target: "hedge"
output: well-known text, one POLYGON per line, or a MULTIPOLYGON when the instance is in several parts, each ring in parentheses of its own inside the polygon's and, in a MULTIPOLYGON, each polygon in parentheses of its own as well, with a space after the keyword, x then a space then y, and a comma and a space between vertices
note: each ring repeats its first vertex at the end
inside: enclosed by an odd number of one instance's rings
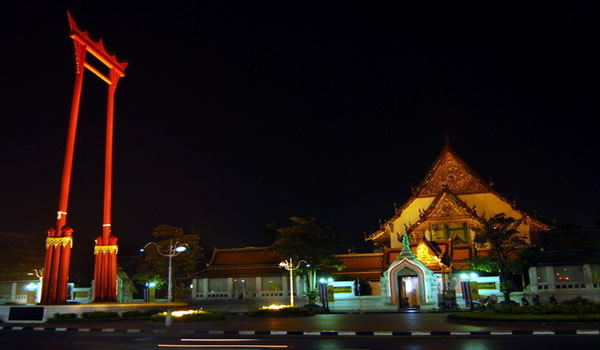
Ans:
POLYGON ((287 307, 279 309, 268 309, 264 308, 258 309, 248 314, 251 317, 295 317, 314 316, 314 312, 310 310, 303 307, 287 307))

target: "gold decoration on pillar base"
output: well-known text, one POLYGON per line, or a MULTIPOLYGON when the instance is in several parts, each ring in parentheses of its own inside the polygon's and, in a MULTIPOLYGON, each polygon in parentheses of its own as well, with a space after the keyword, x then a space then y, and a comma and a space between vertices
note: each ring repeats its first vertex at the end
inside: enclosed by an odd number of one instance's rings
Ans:
POLYGON ((106 245, 104 246, 100 245, 96 245, 94 249, 94 255, 101 253, 117 254, 118 252, 118 246, 116 245, 106 245))
POLYGON ((68 245, 69 245, 72 249, 73 245, 72 237, 47 237, 46 242, 46 249, 47 249, 51 246, 55 247, 60 246, 64 247, 68 245))

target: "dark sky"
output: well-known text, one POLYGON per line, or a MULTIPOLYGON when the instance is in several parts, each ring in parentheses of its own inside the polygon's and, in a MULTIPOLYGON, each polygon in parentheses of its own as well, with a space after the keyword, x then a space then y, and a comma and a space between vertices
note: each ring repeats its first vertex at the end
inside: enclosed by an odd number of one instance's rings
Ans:
MULTIPOLYGON (((339 250, 355 245, 359 251, 369 251, 362 234, 376 229, 378 220, 392 217, 394 201, 401 204, 410 197, 410 185, 418 185, 442 147, 445 132, 455 150, 485 180, 493 178, 495 189, 526 211, 550 219, 592 227, 599 211, 598 134, 599 29, 596 12, 589 8, 365 7, 301 5, 290 7, 185 4, 171 1, 153 5, 116 5, 67 3, 19 8, 4 7, 0 13, 2 72, 0 153, 3 165, 0 174, 0 231, 38 235, 42 243, 47 229, 54 226, 74 76, 73 42, 68 36, 67 7, 80 25, 130 63, 116 93, 113 231, 124 250, 150 241, 152 228, 163 223, 197 229, 207 247, 261 246, 260 228, 271 220, 285 225, 289 216, 313 216, 348 238, 339 250)), ((101 229, 106 84, 87 72, 85 77, 69 210, 69 225, 75 229, 75 242, 89 248, 101 229)))

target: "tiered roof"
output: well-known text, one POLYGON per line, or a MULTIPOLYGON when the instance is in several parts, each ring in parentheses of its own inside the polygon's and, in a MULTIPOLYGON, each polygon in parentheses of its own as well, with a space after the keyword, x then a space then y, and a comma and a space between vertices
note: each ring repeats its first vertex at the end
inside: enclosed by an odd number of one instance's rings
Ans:
POLYGON ((449 189, 446 187, 439 193, 431 204, 425 211, 421 212, 419 220, 406 229, 406 232, 409 233, 416 229, 422 228, 420 226, 426 222, 442 222, 446 221, 450 218, 454 219, 458 218, 471 219, 473 222, 482 223, 482 219, 477 214, 474 208, 469 208, 468 205, 449 189))
MULTIPOLYGON (((445 210, 440 207, 438 202, 451 197, 457 208, 463 206, 464 214, 474 219, 478 217, 474 209, 469 208, 458 196, 463 194, 492 193, 525 217, 528 224, 540 230, 550 230, 548 226, 532 218, 525 213, 515 208, 514 204, 492 189, 491 185, 486 182, 461 158, 455 153, 447 140, 442 150, 425 176, 423 180, 403 206, 397 209, 394 216, 381 225, 380 229, 370 235, 365 239, 380 242, 389 241, 393 222, 402 215, 403 211, 418 198, 437 197, 425 211, 429 216, 436 215, 430 211, 439 210, 445 210)), ((411 224, 412 230, 419 223, 411 224)))
POLYGON ((243 248, 221 249, 215 248, 206 269, 198 274, 203 277, 244 277, 274 275, 279 275, 283 272, 279 265, 282 260, 279 256, 270 254, 266 251, 267 247, 247 247, 243 248))

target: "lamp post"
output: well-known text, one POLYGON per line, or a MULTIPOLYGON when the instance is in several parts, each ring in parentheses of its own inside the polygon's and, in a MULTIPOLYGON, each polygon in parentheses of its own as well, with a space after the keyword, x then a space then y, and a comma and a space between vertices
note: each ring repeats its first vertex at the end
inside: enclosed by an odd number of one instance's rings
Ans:
POLYGON ((333 280, 330 276, 329 278, 320 278, 319 282, 320 284, 320 292, 321 302, 323 306, 324 311, 328 313, 330 312, 328 302, 327 288, 328 284, 333 282, 333 280))
POLYGON ((41 300, 41 295, 43 283, 43 272, 44 268, 40 268, 42 269, 36 269, 32 270, 35 272, 30 272, 27 274, 32 276, 34 275, 38 278, 39 282, 38 286, 37 287, 35 302, 39 304, 41 300))
POLYGON ((463 299, 466 301, 465 295, 468 299, 470 304, 470 311, 474 311, 475 307, 474 303, 474 299, 475 295, 472 295, 472 294, 470 286, 471 280, 475 280, 479 277, 477 273, 472 272, 468 274, 463 272, 460 276, 463 281, 461 283, 461 288, 463 292, 463 299))
POLYGON ((293 285, 293 271, 298 269, 303 261, 306 265, 308 263, 304 260, 300 260, 295 266, 292 260, 292 258, 288 259, 290 260, 285 260, 280 263, 279 266, 284 268, 289 271, 290 277, 290 306, 294 306, 293 285))
POLYGON ((150 244, 156 246, 157 251, 160 255, 165 256, 169 258, 168 271, 168 302, 171 303, 172 301, 172 258, 187 250, 187 243, 181 243, 177 240, 174 245, 171 238, 169 240, 169 246, 167 250, 162 250, 158 244, 154 242, 148 242, 144 247, 145 250, 150 244))

